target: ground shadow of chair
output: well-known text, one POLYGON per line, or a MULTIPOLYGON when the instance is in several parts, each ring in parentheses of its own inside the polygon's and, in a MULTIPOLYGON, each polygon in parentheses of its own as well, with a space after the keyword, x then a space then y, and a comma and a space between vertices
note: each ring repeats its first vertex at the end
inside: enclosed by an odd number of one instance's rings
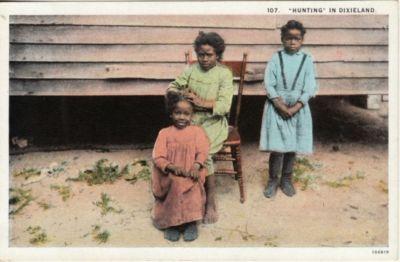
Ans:
MULTIPOLYGON (((234 177, 238 182, 240 194, 240 201, 242 204, 245 200, 244 181, 242 169, 241 146, 241 139, 238 126, 240 114, 244 82, 244 78, 246 70, 247 54, 243 53, 242 61, 221 61, 221 65, 222 63, 231 69, 235 80, 239 80, 238 90, 236 98, 232 104, 232 111, 234 113, 229 115, 229 131, 228 138, 224 142, 222 149, 214 155, 214 161, 225 161, 232 162, 233 169, 228 169, 222 168, 216 169, 215 174, 219 175, 226 174, 234 177)), ((187 64, 193 64, 198 61, 192 59, 191 52, 186 52, 185 55, 187 64)))

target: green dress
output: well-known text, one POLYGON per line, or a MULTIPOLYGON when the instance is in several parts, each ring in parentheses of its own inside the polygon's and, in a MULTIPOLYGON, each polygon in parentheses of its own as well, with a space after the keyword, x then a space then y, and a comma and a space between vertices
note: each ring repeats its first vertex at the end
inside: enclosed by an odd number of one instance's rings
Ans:
POLYGON ((233 86, 233 76, 231 70, 227 67, 218 63, 214 67, 205 72, 197 63, 188 68, 169 85, 168 90, 177 92, 190 89, 201 98, 207 100, 215 100, 215 105, 212 111, 203 111, 195 110, 192 122, 196 125, 203 127, 210 141, 210 154, 207 163, 208 173, 213 175, 214 171, 211 156, 220 150, 228 135, 228 121, 227 116, 230 111, 234 89, 233 86))

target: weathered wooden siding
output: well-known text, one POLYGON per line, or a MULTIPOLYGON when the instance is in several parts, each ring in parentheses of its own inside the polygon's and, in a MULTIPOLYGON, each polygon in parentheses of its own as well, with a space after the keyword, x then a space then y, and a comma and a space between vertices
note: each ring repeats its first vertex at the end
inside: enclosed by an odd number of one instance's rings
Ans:
MULTIPOLYGON (((245 95, 265 95, 262 82, 266 62, 280 46, 280 26, 293 17, 282 16, 95 16, 11 16, 10 21, 10 95, 162 95, 168 83, 184 69, 184 52, 192 49, 192 43, 199 31, 215 31, 221 34, 227 42, 227 48, 224 56, 224 60, 240 60, 243 52, 247 52, 249 62, 246 78, 245 95)), ((312 53, 316 64, 321 95, 382 94, 388 93, 388 16, 298 16, 297 19, 303 22, 307 29, 305 49, 312 53)))

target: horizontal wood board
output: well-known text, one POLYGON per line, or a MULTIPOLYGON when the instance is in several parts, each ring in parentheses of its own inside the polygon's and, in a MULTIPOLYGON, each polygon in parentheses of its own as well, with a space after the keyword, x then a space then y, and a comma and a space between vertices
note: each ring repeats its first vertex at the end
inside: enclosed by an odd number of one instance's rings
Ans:
MULTIPOLYGON (((280 48, 280 26, 293 17, 288 16, 96 16, 10 16, 10 95, 162 95, 168 82, 177 76, 184 69, 184 53, 188 50, 192 50, 192 43, 199 31, 216 31, 226 39, 227 47, 224 56, 224 60, 241 60, 244 51, 248 54, 245 95, 264 95, 262 84, 266 63, 274 52, 280 48)), ((354 15, 330 16, 296 16, 295 18, 303 22, 307 30, 304 49, 313 55, 317 71, 320 88, 320 95, 387 93, 388 59, 388 17, 379 15, 375 16, 358 16, 354 15)))
MULTIPOLYGON (((15 79, 10 81, 11 90, 9 95, 38 95, 55 96, 59 95, 72 96, 98 95, 101 96, 125 95, 144 96, 159 96, 164 94, 169 82, 170 81, 152 80, 19 80, 15 79)), ((380 79, 322 79, 318 81, 319 89, 318 95, 350 95, 373 94, 387 94, 387 79, 378 78, 380 79)), ((254 82, 252 83, 246 83, 244 87, 244 95, 266 95, 262 82, 254 82)))

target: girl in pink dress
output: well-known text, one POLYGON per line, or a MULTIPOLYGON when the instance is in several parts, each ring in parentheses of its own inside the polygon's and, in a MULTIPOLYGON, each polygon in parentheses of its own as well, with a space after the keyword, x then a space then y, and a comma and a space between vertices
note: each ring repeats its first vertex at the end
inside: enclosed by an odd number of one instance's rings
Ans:
POLYGON ((178 241, 180 236, 180 231, 183 230, 183 237, 185 241, 194 241, 198 236, 197 221, 203 219, 205 208, 205 203, 206 197, 204 187, 205 178, 207 171, 204 165, 208 155, 209 147, 209 141, 203 129, 198 126, 190 125, 193 112, 192 104, 185 99, 182 95, 174 94, 169 94, 167 98, 167 107, 174 125, 162 129, 159 133, 154 147, 152 156, 154 163, 152 178, 152 188, 155 199, 155 204, 153 210, 153 222, 156 227, 160 229, 165 229, 164 237, 171 241, 178 241))

